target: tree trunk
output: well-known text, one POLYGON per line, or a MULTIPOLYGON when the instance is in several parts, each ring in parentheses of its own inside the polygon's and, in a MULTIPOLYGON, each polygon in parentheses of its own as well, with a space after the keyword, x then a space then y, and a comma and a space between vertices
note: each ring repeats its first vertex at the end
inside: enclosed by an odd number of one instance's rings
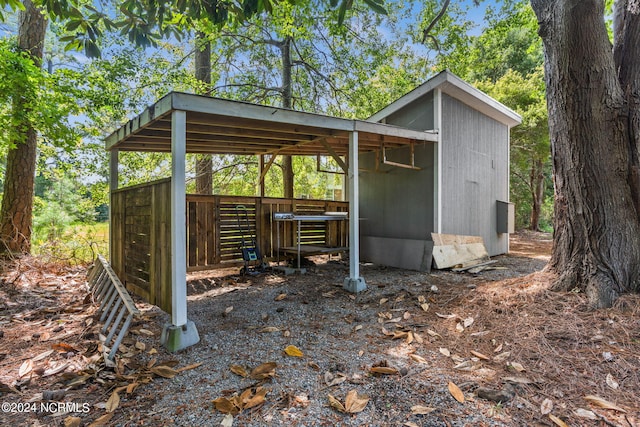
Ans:
POLYGON ((621 293, 637 291, 640 280, 640 225, 630 178, 638 150, 629 129, 629 112, 613 59, 612 51, 604 21, 604 2, 596 0, 532 0, 532 5, 538 19, 545 50, 545 69, 555 186, 554 242, 550 267, 559 275, 555 287, 560 290, 579 289, 585 291, 593 305, 599 307, 610 306, 621 293))
MULTIPOLYGON (((287 37, 280 45, 282 61, 282 106, 285 108, 292 108, 292 71, 293 65, 291 59, 291 38, 287 37)), ((294 198, 294 176, 292 160, 292 156, 283 156, 282 164, 283 180, 284 198, 294 198)))
MULTIPOLYGON (((23 132, 17 132, 24 136, 18 141, 12 141, 13 145, 8 151, 5 175, 4 193, 0 210, 0 238, 3 244, 0 251, 18 253, 29 253, 31 248, 31 232, 34 184, 37 155, 37 134, 27 119, 28 115, 24 114, 26 99, 14 99, 12 107, 15 126, 23 132)), ((34 5, 30 0, 23 1, 26 10, 19 12, 18 47, 29 54, 36 65, 41 65, 43 56, 43 48, 47 24, 45 17, 34 5)))
MULTIPOLYGON (((207 92, 211 82, 211 44, 207 37, 207 35, 201 32, 197 32, 195 42, 195 76, 197 80, 203 83, 207 90, 202 92, 207 92)), ((209 195, 213 193, 213 164, 211 154, 198 154, 196 157, 196 193, 209 195)))
POLYGON ((535 231, 540 231, 539 225, 542 207, 544 200, 544 163, 540 160, 535 160, 531 168, 530 175, 530 183, 532 199, 532 209, 530 217, 530 230, 535 231))

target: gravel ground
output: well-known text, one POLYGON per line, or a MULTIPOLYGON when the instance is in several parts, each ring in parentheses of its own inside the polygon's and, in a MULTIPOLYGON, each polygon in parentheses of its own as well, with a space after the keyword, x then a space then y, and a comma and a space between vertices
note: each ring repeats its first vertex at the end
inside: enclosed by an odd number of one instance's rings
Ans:
MULTIPOLYGON (((476 399, 470 391, 482 377, 451 372, 451 364, 442 365, 443 355, 438 349, 446 346, 441 337, 428 335, 439 330, 438 322, 446 320, 433 316, 442 297, 453 298, 461 291, 468 292, 475 288, 473 276, 442 272, 433 275, 364 265, 361 272, 367 281, 368 290, 356 296, 346 292, 339 285, 348 274, 348 267, 342 262, 331 262, 311 267, 306 275, 283 276, 268 274, 238 282, 228 279, 195 279, 190 282, 189 318, 198 325, 201 343, 176 355, 182 365, 202 363, 197 369, 186 371, 157 385, 161 391, 147 411, 155 414, 154 425, 220 425, 225 414, 212 409, 212 400, 221 397, 228 397, 261 384, 268 390, 264 404, 234 415, 234 426, 292 425, 297 426, 397 426, 401 425, 448 426, 513 425, 508 414, 500 411, 499 404, 476 399), (362 412, 351 414, 341 413, 329 405, 330 394, 343 402, 350 389, 370 399, 362 412), (249 370, 266 362, 276 362, 275 377, 262 382, 234 374, 229 366, 242 365, 249 370), (466 403, 459 403, 448 389, 449 381, 459 385, 465 392, 466 403), (397 372, 390 375, 370 373, 372 366, 386 366, 397 372), (382 332, 411 332, 414 338, 411 343, 404 335, 396 340, 382 332), (284 350, 292 344, 303 353, 302 357, 288 356, 284 350), (434 409, 430 414, 413 414, 415 405, 434 409), (425 312, 421 305, 422 297, 431 307, 425 312), (344 380, 331 386, 334 378, 344 380)), ((488 271, 484 274, 500 277, 520 274, 516 269, 488 271)), ((144 418, 131 414, 131 421, 142 422, 144 418)), ((532 269, 521 262, 513 264, 522 269, 532 269)), ((532 261, 538 267, 545 263, 532 261)))
POLYGON ((196 323, 202 342, 172 355, 158 345, 162 326, 170 320, 166 313, 137 300, 144 316, 133 324, 119 352, 116 367, 106 367, 100 356, 95 306, 82 286, 83 269, 63 269, 24 261, 4 269, 0 289, 0 397, 3 404, 43 403, 46 392, 62 392, 58 402, 88 405, 88 410, 0 412, 0 425, 29 426, 339 426, 562 426, 565 419, 572 426, 610 426, 638 427, 640 380, 640 297, 628 296, 614 309, 593 311, 587 307, 585 297, 573 293, 559 294, 548 290, 551 277, 543 271, 550 248, 548 236, 524 235, 512 240, 511 256, 495 257, 494 269, 475 274, 438 271, 429 274, 368 265, 360 266, 369 288, 356 296, 340 287, 349 270, 346 262, 315 258, 306 275, 265 274, 241 277, 236 269, 194 274, 188 282, 188 318, 196 323), (604 400, 586 403, 584 395, 596 395, 604 400), (604 407, 602 402, 618 405, 616 410, 604 407), (47 375, 61 365, 66 369, 47 375))

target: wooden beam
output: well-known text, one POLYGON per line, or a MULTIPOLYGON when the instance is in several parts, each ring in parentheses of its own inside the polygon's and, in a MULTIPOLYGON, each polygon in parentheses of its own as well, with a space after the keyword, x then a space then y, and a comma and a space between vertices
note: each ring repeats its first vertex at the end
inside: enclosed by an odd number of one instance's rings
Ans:
POLYGON ((268 172, 274 162, 277 155, 277 152, 276 154, 272 154, 268 162, 264 167, 261 172, 259 179, 259 183, 262 185, 267 172, 268 172))
POLYGON ((348 166, 340 157, 333 148, 329 145, 325 139, 321 139, 319 142, 322 144, 329 153, 342 169, 345 173, 348 173, 348 166))

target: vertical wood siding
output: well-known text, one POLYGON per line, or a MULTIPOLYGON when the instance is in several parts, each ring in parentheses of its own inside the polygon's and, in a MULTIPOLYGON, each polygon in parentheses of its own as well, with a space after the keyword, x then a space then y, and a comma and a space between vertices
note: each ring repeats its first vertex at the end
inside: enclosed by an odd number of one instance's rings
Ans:
POLYGON ((442 106, 442 177, 442 232, 447 234, 478 235, 482 236, 490 256, 505 253, 508 248, 508 235, 497 233, 497 219, 496 200, 508 201, 509 153, 509 134, 508 127, 490 118, 443 93, 442 106))

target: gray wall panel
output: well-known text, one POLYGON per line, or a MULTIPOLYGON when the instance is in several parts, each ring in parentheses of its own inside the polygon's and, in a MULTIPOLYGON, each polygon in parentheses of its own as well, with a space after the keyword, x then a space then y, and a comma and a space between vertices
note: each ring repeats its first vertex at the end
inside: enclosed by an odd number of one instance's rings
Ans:
POLYGON ((444 94, 442 101, 442 168, 442 232, 447 234, 478 235, 483 236, 489 255, 496 255, 508 251, 508 234, 498 234, 496 227, 497 217, 496 200, 508 201, 508 166, 509 134, 508 127, 486 116, 451 97, 444 94))
POLYGON ((431 130, 435 128, 434 121, 433 92, 430 92, 418 100, 413 104, 408 105, 388 116, 386 120, 386 123, 415 130, 431 130))
MULTIPOLYGON (((378 165, 379 171, 374 172, 376 159, 373 153, 360 155, 360 215, 362 219, 360 223, 361 235, 381 237, 415 239, 421 240, 430 238, 430 234, 433 230, 433 145, 429 143, 415 145, 415 163, 421 170, 412 170, 394 166, 378 165)), ((388 160, 406 164, 409 160, 409 148, 387 150, 388 160)))

